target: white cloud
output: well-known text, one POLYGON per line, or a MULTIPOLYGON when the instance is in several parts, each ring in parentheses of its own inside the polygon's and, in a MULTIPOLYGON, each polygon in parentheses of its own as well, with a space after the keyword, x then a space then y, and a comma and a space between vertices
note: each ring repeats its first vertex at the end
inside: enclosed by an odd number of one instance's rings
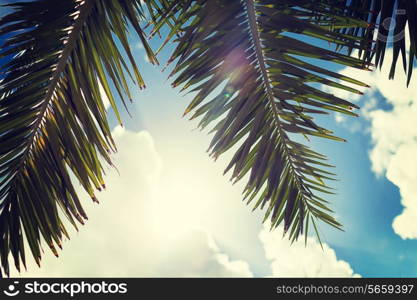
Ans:
POLYGON ((176 247, 167 247, 170 251, 165 252, 162 258, 155 275, 166 277, 252 277, 253 275, 247 262, 240 260, 231 260, 227 254, 221 252, 213 238, 208 234, 202 231, 197 230, 193 230, 185 233, 176 238, 174 243, 176 247))
MULTIPOLYGON (((416 199, 417 191, 417 170, 416 172, 417 164, 415 159, 417 151, 417 143, 415 139, 400 146, 391 158, 388 166, 386 175, 389 180, 399 187, 402 200, 400 201, 404 207, 404 209, 401 214, 394 219, 393 226, 395 232, 405 239, 409 238, 413 239, 417 238, 417 228, 416 224, 417 212, 417 197, 416 199)), ((415 137, 417 139, 417 133, 415 137)))
MULTIPOLYGON (((401 197, 401 202, 404 207, 402 213, 395 218, 393 222, 393 230, 404 239, 410 238, 417 239, 417 228, 414 223, 417 217, 417 161, 415 158, 417 151, 417 120, 415 116, 417 115, 417 88, 415 77, 412 80, 410 86, 406 89, 406 78, 398 61, 396 80, 392 81, 387 80, 388 65, 384 67, 382 71, 377 73, 375 86, 392 106, 391 110, 387 111, 380 109, 370 110, 367 114, 371 123, 371 132, 372 140, 374 145, 370 152, 370 158, 372 165, 372 169, 377 175, 381 176, 385 174, 386 178, 399 188, 401 197)), ((390 58, 392 55, 392 51, 388 52, 390 58)))
MULTIPOLYGON (((417 120, 415 117, 417 114, 417 97, 410 98, 411 104, 397 103, 392 98, 393 109, 389 111, 377 110, 371 111, 369 115, 371 122, 371 133, 374 146, 370 152, 370 157, 372 164, 372 168, 377 175, 383 175, 400 189, 401 202, 404 207, 403 212, 394 219, 393 226, 394 231, 404 239, 410 238, 417 239, 417 228, 414 223, 417 217, 417 161, 415 158, 417 151, 417 120)), ((413 90, 413 85, 408 88, 413 90)))
MULTIPOLYGON (((81 193, 87 201, 85 206, 89 217, 87 224, 77 233, 73 232, 71 241, 66 242, 58 260, 49 253, 44 254, 41 270, 31 263, 28 272, 23 272, 22 276, 37 277, 252 277, 251 265, 245 260, 233 258, 219 247, 209 227, 198 222, 199 216, 210 214, 212 219, 219 206, 210 209, 194 199, 199 188, 201 196, 208 187, 207 181, 200 187, 192 189, 180 185, 181 194, 176 195, 172 186, 161 186, 161 178, 166 171, 160 156, 156 150, 152 136, 147 131, 135 132, 128 131, 118 126, 112 131, 120 152, 114 158, 120 174, 112 169, 107 170, 107 190, 99 194, 100 205, 93 204, 85 193, 81 193), (190 199, 181 204, 184 198, 190 199), (185 211, 184 206, 190 208, 185 211)), ((278 230, 271 233, 263 230, 257 241, 260 248, 264 249, 267 261, 271 264, 272 273, 268 276, 281 277, 304 276, 352 276, 353 272, 348 263, 336 259, 335 251, 324 244, 324 252, 314 238, 309 238, 309 247, 297 243, 291 246, 287 239, 281 239, 282 233, 278 230)), ((236 249, 253 246, 246 244, 244 235, 248 233, 242 230, 242 238, 231 241, 236 249)), ((170 175, 171 180, 176 187, 183 180, 188 180, 182 170, 177 170, 177 176, 184 177, 177 180, 170 175)), ((259 256, 256 260, 265 260, 265 256, 259 256)), ((188 186, 199 185, 189 181, 188 186)), ((234 220, 227 219, 231 227, 234 220)), ((250 214, 251 219, 255 216, 250 214)))
POLYGON ((380 109, 374 110, 368 113, 371 123, 371 133, 374 146, 370 153, 370 156, 373 170, 379 175, 383 175, 385 171, 387 171, 391 162, 392 158, 396 156, 401 147, 414 143, 414 140, 417 136, 417 121, 415 117, 417 112, 417 101, 413 100, 412 105, 403 105, 395 104, 392 110, 386 111, 380 109))
MULTIPOLYGON (((155 148, 152 136, 147 131, 133 132, 118 127, 112 131, 120 152, 115 156, 114 162, 121 175, 111 169, 107 170, 107 191, 99 193, 100 206, 89 203, 85 205, 89 218, 87 224, 81 227, 78 233, 73 232, 71 241, 64 243, 64 248, 58 260, 49 253, 44 254, 41 270, 31 263, 28 272, 24 272, 22 276, 43 277, 149 277, 174 276, 211 277, 245 277, 252 276, 248 263, 240 260, 233 260, 219 249, 211 235, 202 231, 178 226, 168 217, 169 202, 177 200, 168 197, 155 201, 155 190, 158 186, 162 168, 162 161, 155 148)), ((80 192, 87 201, 89 197, 80 192)))
MULTIPOLYGON (((372 171, 378 176, 384 176, 399 188, 401 196, 401 202, 404 207, 403 212, 394 219, 393 226, 394 231, 403 238, 417 238, 417 228, 414 221, 417 217, 417 160, 414 158, 417 152, 417 117, 417 88, 415 75, 411 81, 410 86, 406 89, 406 76, 403 70, 401 56, 397 62, 395 80, 388 79, 393 53, 392 49, 388 49, 385 56, 385 62, 383 68, 374 72, 362 72, 349 68, 343 69, 341 73, 369 84, 372 88, 366 90, 366 102, 360 112, 363 117, 370 121, 369 131, 371 135, 373 146, 369 153, 372 171), (390 110, 377 109, 377 91, 381 94, 392 107, 390 110)), ((346 99, 357 101, 357 95, 351 97, 344 95, 346 99)), ((346 127, 354 124, 349 119, 349 123, 343 122, 346 127)), ((342 96, 343 92, 328 89, 342 96)), ((336 116, 336 121, 341 121, 340 117, 336 116)))
POLYGON ((281 227, 271 232, 266 225, 264 229, 260 234, 259 237, 263 244, 266 258, 271 261, 272 277, 361 277, 357 274, 355 274, 350 265, 345 261, 338 259, 334 250, 325 243, 323 243, 323 250, 316 238, 310 237, 307 238, 307 247, 305 244, 305 236, 300 236, 299 240, 292 244, 288 237, 283 237, 281 227))

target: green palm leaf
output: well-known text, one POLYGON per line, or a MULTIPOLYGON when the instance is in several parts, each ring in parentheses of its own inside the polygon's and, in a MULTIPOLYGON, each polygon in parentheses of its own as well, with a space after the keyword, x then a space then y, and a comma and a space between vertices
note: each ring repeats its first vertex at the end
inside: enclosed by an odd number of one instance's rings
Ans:
POLYGON ((106 112, 99 90, 102 86, 117 117, 121 121, 116 105, 117 99, 111 92, 112 85, 118 93, 119 99, 124 102, 131 98, 124 73, 133 78, 140 87, 144 87, 144 82, 138 70, 127 40, 127 31, 129 24, 136 30, 152 63, 157 62, 139 25, 142 13, 140 1, 98 0, 81 1, 75 0, 54 0, 31 1, 9 5, 15 10, 0 20, 0 36, 8 37, 1 47, 0 57, 14 56, 9 62, 2 66, 4 77, 0 84, 0 234, 2 241, 0 247, 1 273, 9 274, 9 253, 13 256, 15 266, 19 270, 26 260, 24 241, 25 237, 35 260, 39 265, 41 257, 41 239, 46 242, 54 254, 58 255, 56 247, 60 247, 63 236, 69 237, 60 216, 64 215, 76 227, 77 222, 83 224, 87 216, 76 193, 70 177, 70 172, 78 179, 93 200, 97 201, 94 191, 104 189, 103 168, 100 157, 111 165, 110 154, 116 150, 107 121, 106 112), (130 68, 115 43, 120 43, 129 62, 130 68))
POLYGON ((363 61, 300 39, 313 38, 342 47, 361 49, 360 40, 351 35, 332 32, 330 28, 336 24, 338 28, 367 27, 365 22, 334 12, 327 1, 279 1, 201 0, 197 1, 166 1, 161 7, 163 13, 157 20, 155 29, 159 29, 166 20, 175 16, 181 26, 172 27, 169 37, 177 35, 177 46, 169 62, 177 62, 171 75, 176 77, 172 85, 197 93, 185 113, 193 112, 192 119, 199 117, 202 129, 216 121, 211 131, 214 135, 210 147, 211 154, 215 159, 230 149, 234 149, 234 155, 225 172, 231 171, 233 182, 246 178, 247 183, 243 193, 247 203, 254 203, 254 208, 266 208, 265 220, 270 220, 272 229, 283 223, 285 232, 289 232, 289 239, 296 240, 312 220, 315 229, 317 219, 340 229, 342 225, 333 218, 322 194, 332 194, 332 189, 324 182, 333 179, 333 174, 324 169, 330 167, 325 157, 299 142, 296 135, 313 136, 342 141, 328 130, 319 126, 312 117, 316 114, 327 114, 330 110, 354 116, 353 108, 357 108, 354 104, 317 89, 317 83, 347 90, 356 94, 360 91, 335 82, 335 78, 364 87, 368 86, 352 78, 345 77, 312 63, 311 58, 366 70, 363 61), (216 91, 222 85, 222 91, 216 91))

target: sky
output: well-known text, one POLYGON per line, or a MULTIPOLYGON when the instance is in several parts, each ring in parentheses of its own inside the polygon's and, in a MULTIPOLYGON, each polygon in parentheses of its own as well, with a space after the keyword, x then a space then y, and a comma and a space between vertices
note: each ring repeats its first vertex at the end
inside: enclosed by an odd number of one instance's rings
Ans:
MULTIPOLYGON (((113 158, 119 172, 109 168, 106 180, 107 189, 99 194, 100 205, 90 202, 88 196, 81 190, 89 220, 78 232, 72 231, 70 241, 65 242, 59 258, 55 258, 46 246, 41 268, 30 262, 27 270, 13 276, 36 277, 333 277, 417 277, 417 259, 414 254, 417 249, 417 186, 417 160, 412 159, 417 151, 417 80, 415 75, 408 89, 405 86, 405 79, 399 68, 395 81, 389 81, 386 70, 370 72, 338 68, 340 72, 372 85, 361 97, 335 90, 330 91, 360 104, 359 118, 331 115, 320 121, 324 127, 333 129, 337 135, 347 139, 347 143, 311 139, 309 145, 329 157, 340 180, 335 185, 339 194, 329 197, 338 220, 344 225, 344 233, 322 224, 320 228, 323 250, 313 234, 305 247, 303 238, 292 245, 283 237, 282 228, 271 231, 262 222, 263 212, 255 211, 242 202, 243 183, 232 185, 227 176, 222 175, 230 154, 214 162, 206 153, 211 136, 197 129, 197 122, 182 118, 183 111, 192 98, 172 88, 165 72, 147 62, 143 48, 133 34, 130 42, 147 85, 146 91, 139 91, 132 86, 135 101, 129 108, 133 118, 124 113, 125 127, 117 126, 110 108, 109 113, 115 138, 119 151, 113 158)), ((173 48, 169 46, 158 59, 164 64, 173 48)), ((155 49, 159 44, 159 40, 150 42, 155 49)))

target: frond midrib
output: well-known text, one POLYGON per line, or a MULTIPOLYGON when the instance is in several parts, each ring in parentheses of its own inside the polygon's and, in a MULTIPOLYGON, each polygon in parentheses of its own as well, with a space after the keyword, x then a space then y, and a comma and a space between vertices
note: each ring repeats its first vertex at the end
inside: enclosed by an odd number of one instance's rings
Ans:
POLYGON ((282 149, 285 154, 285 158, 288 164, 289 170, 293 176, 296 185, 303 198, 305 190, 302 180, 299 177, 292 160, 292 155, 287 142, 288 137, 282 127, 281 121, 279 117, 280 111, 275 101, 275 97, 271 87, 270 79, 268 73, 266 63, 264 57, 264 53, 259 33, 259 29, 256 17, 256 11, 253 0, 245 0, 247 11, 250 31, 254 46, 258 63, 261 73, 262 81, 266 91, 268 102, 273 112, 273 119, 276 125, 278 134, 283 145, 282 149))
POLYGON ((48 89, 41 106, 36 120, 32 126, 32 133, 28 136, 25 149, 21 156, 20 162, 13 180, 13 184, 16 184, 17 175, 22 171, 33 146, 37 140, 37 133, 40 132, 44 125, 42 121, 48 112, 48 108, 54 97, 53 97, 62 74, 66 68, 68 60, 73 51, 77 41, 79 38, 85 22, 93 9, 95 0, 87 0, 79 6, 78 10, 79 12, 75 21, 73 27, 66 40, 67 41, 56 66, 51 78, 48 89))

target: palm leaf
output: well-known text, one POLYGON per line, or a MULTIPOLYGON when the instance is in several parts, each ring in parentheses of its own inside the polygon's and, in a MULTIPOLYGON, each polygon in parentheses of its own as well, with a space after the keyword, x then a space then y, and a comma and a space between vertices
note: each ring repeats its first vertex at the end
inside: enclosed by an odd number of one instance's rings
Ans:
POLYGON ((325 182, 333 179, 333 174, 324 168, 330 167, 325 157, 299 142, 298 135, 320 137, 339 141, 343 140, 317 124, 312 116, 335 111, 354 116, 353 108, 358 108, 354 104, 318 89, 318 83, 344 89, 356 94, 360 91, 336 82, 340 80, 366 88, 366 84, 330 71, 326 67, 313 63, 312 59, 330 62, 359 69, 367 69, 362 60, 301 40, 314 39, 341 47, 348 47, 363 50, 357 37, 347 34, 337 33, 330 30, 336 23, 339 28, 366 27, 367 23, 334 11, 327 1, 207 0, 185 1, 168 1, 160 7, 164 14, 156 18, 158 30, 171 16, 181 23, 180 27, 171 28, 170 36, 178 35, 176 49, 168 62, 177 62, 171 75, 176 77, 172 85, 194 92, 195 96, 185 113, 193 113, 191 119, 200 118, 199 126, 203 128, 215 123, 211 131, 214 135, 210 147, 211 156, 217 158, 231 148, 235 153, 224 173, 230 171, 233 182, 245 179, 244 199, 249 203, 254 203, 254 208, 265 208, 265 220, 270 220, 272 229, 283 223, 285 232, 289 232, 289 238, 295 240, 302 233, 309 219, 318 219, 341 230, 341 224, 335 220, 321 194, 331 194, 332 190, 325 182))
POLYGON ((88 1, 68 0, 41 0, 30 2, 23 2, 9 5, 14 10, 0 20, 0 36, 6 38, 1 48, 0 57, 13 57, 10 61, 0 68, 4 77, 0 84, 0 234, 2 241, 0 246, 1 272, 9 275, 9 253, 18 271, 22 263, 26 266, 25 239, 36 262, 40 264, 42 250, 41 241, 45 241, 54 254, 58 255, 56 248, 60 247, 64 236, 69 237, 64 225, 63 214, 75 228, 79 222, 83 224, 87 216, 75 191, 70 174, 76 177, 93 200, 97 201, 94 191, 104 189, 102 158, 111 165, 110 153, 117 151, 107 122, 106 111, 99 90, 102 86, 120 123, 121 122, 116 103, 118 99, 124 102, 131 98, 125 74, 133 79, 140 87, 144 87, 144 82, 140 74, 128 44, 127 33, 129 24, 136 30, 152 63, 157 62, 139 25, 142 12, 140 1, 106 0, 92 0, 88 1), (117 47, 118 42, 124 50, 130 67, 117 47), (118 97, 112 96, 112 86, 118 93, 118 97))

